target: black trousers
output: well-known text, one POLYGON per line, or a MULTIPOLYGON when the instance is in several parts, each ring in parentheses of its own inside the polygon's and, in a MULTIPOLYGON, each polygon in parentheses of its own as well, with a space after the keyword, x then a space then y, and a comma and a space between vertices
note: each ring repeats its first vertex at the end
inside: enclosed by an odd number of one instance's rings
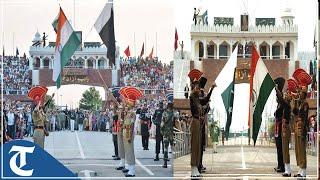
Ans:
POLYGON ((118 157, 118 145, 117 138, 117 134, 113 134, 113 136, 112 137, 114 138, 112 138, 113 142, 114 146, 115 156, 118 157))
POLYGON ((15 125, 7 125, 7 129, 8 135, 11 139, 15 139, 15 125))
POLYGON ((278 136, 279 137, 275 137, 277 152, 277 161, 278 163, 277 168, 282 169, 284 169, 283 154, 282 146, 282 142, 281 131, 278 136))
POLYGON ((142 146, 144 149, 148 149, 149 139, 149 135, 142 135, 142 146))
POLYGON ((203 166, 202 162, 203 160, 203 154, 205 146, 205 126, 204 124, 200 124, 200 162, 198 167, 199 173, 202 168, 203 166))
POLYGON ((163 137, 161 134, 160 135, 156 135, 156 148, 155 153, 158 154, 160 153, 160 143, 162 147, 162 152, 164 152, 163 137))

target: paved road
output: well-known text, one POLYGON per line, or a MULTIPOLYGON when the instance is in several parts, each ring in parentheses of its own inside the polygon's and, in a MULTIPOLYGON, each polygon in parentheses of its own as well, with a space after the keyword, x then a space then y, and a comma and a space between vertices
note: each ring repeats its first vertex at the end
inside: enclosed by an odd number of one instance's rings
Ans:
MULTIPOLYGON (((207 172, 202 176, 207 177, 220 177, 242 179, 258 179, 263 177, 266 178, 277 179, 281 177, 281 174, 275 174, 273 169, 276 165, 276 149, 273 147, 269 147, 235 146, 219 146, 217 154, 212 154, 212 149, 206 149, 204 156, 204 164, 207 168, 207 172)), ((176 159, 174 159, 174 177, 185 178, 190 178, 190 156, 186 155, 176 159)), ((307 173, 308 177, 316 179, 317 167, 317 157, 308 155, 307 160, 307 173)), ((290 151, 291 159, 291 163, 294 173, 297 173, 298 169, 296 165, 295 155, 293 151, 290 151)))
MULTIPOLYGON (((45 139, 45 150, 61 162, 80 177, 92 176, 101 177, 124 177, 123 173, 116 170, 115 169, 119 162, 112 159, 114 151, 111 133, 103 132, 94 132, 84 131, 80 132, 76 131, 75 132, 65 131, 59 131, 55 132, 50 132, 50 136, 45 139)), ((152 161, 155 155, 155 140, 150 138, 149 145, 149 150, 147 151, 143 150, 141 143, 141 136, 137 135, 135 139, 136 171, 136 177, 172 177, 173 170, 172 172, 171 160, 167 169, 162 168, 163 161, 161 160, 157 162, 152 161)), ((162 158, 163 154, 160 154, 160 158, 162 158)), ((171 154, 169 154, 170 158, 171 154)))

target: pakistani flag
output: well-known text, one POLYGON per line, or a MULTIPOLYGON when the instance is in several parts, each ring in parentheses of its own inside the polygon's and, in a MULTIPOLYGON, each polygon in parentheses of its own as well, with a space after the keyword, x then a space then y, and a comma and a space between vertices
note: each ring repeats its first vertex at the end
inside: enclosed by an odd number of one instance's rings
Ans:
POLYGON ((55 83, 56 81, 57 88, 60 88, 61 84, 61 75, 63 68, 79 46, 80 45, 80 41, 78 37, 74 31, 71 25, 67 19, 62 9, 60 7, 60 11, 58 16, 57 31, 55 55, 53 74, 52 78, 55 83))
POLYGON ((107 48, 107 57, 112 64, 115 64, 115 53, 116 49, 115 42, 114 23, 114 18, 113 3, 111 3, 107 2, 101 13, 96 21, 94 25, 101 38, 103 42, 107 48))
POLYGON ((237 65, 237 59, 238 45, 237 45, 234 50, 229 59, 219 74, 215 81, 217 85, 217 87, 220 92, 222 98, 223 104, 224 104, 227 116, 226 128, 226 137, 228 138, 230 126, 231 125, 233 108, 234 90, 234 72, 237 65))
POLYGON ((252 56, 250 74, 251 74, 250 85, 250 91, 251 99, 249 108, 250 110, 250 134, 254 141, 254 146, 255 144, 257 139, 261 124, 262 120, 262 114, 266 103, 272 91, 275 86, 274 82, 271 77, 265 65, 255 47, 254 45, 252 48, 252 56))

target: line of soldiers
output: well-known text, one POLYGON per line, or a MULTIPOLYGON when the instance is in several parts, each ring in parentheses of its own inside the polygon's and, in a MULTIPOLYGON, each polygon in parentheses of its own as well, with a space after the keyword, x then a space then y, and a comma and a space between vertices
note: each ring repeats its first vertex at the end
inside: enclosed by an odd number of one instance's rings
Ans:
POLYGON ((291 79, 287 80, 288 87, 286 93, 282 92, 285 81, 283 78, 279 78, 275 79, 276 87, 277 103, 277 108, 275 112, 275 136, 277 151, 277 158, 278 164, 276 168, 274 168, 276 172, 281 173, 285 177, 291 177, 292 170, 290 164, 289 144, 291 137, 291 126, 290 128, 291 121, 294 125, 294 134, 295 150, 297 165, 300 169, 297 174, 294 175, 294 177, 306 177, 306 172, 307 160, 306 156, 307 134, 309 125, 308 122, 308 116, 309 106, 306 100, 307 96, 307 91, 309 83, 303 80, 299 80, 299 74, 297 80, 291 79))
POLYGON ((217 86, 214 82, 211 87, 207 95, 204 91, 204 89, 207 79, 203 77, 201 77, 203 73, 193 73, 200 70, 194 69, 190 71, 189 76, 191 83, 191 89, 192 91, 190 95, 190 105, 192 117, 192 121, 190 130, 191 132, 191 177, 200 177, 200 173, 206 172, 206 169, 202 163, 204 147, 205 147, 205 126, 207 123, 207 115, 210 109, 209 104, 210 99, 213 89, 217 86))
MULTIPOLYGON (((113 135, 113 139, 115 151, 114 160, 120 160, 118 167, 116 167, 116 170, 120 170, 124 173, 126 177, 135 177, 135 164, 134 141, 134 126, 136 118, 136 112, 134 109, 136 103, 135 100, 121 100, 118 97, 118 103, 112 106, 113 114, 113 125, 112 129, 113 135)), ((161 117, 159 113, 159 119, 155 118, 155 123, 157 127, 158 133, 163 139, 164 158, 164 163, 163 168, 167 168, 168 154, 168 146, 173 143, 173 105, 172 101, 169 101, 166 110, 163 109, 163 102, 160 103, 160 109, 157 110, 155 114, 157 114, 157 112, 161 112, 161 117)), ((158 145, 156 149, 158 160, 159 160, 160 145, 158 145)), ((148 131, 148 123, 142 123, 141 132, 145 124, 148 131)), ((144 150, 147 150, 148 145, 144 146, 144 150)))

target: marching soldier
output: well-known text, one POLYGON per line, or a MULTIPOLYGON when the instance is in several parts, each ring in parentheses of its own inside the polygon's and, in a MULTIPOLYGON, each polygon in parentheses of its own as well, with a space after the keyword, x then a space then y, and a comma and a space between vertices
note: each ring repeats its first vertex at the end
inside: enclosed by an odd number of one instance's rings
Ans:
POLYGON ((46 129, 45 128, 48 123, 48 121, 43 109, 43 108, 41 105, 41 101, 39 101, 32 114, 32 116, 34 124, 34 131, 33 135, 34 143, 38 144, 41 148, 44 148, 44 144, 45 136, 48 136, 48 133, 46 129))
POLYGON ((148 110, 146 105, 145 103, 144 107, 141 112, 140 116, 141 130, 142 142, 143 150, 150 150, 148 149, 149 139, 149 131, 151 126, 151 122, 150 118, 148 114, 148 110))
MULTIPOLYGON (((201 145, 200 138, 201 140, 200 125, 200 121, 204 121, 204 118, 205 112, 202 105, 206 104, 209 100, 210 95, 201 100, 199 97, 200 95, 200 90, 199 81, 200 77, 196 75, 199 73, 193 73, 193 71, 199 71, 194 69, 190 71, 188 75, 192 83, 192 92, 190 96, 190 105, 192 117, 192 121, 190 129, 191 133, 191 177, 200 177, 200 172, 199 174, 198 168, 200 164, 201 156, 201 145)), ((212 89, 217 86, 214 82, 210 91, 212 92, 212 89)))
POLYGON ((293 177, 306 177, 306 167, 307 163, 306 154, 307 136, 308 122, 308 116, 309 106, 307 100, 306 102, 307 90, 307 86, 301 86, 301 88, 298 92, 300 97, 299 98, 295 104, 293 108, 294 119, 295 123, 294 133, 295 137, 295 149, 297 165, 297 166, 301 167, 300 168, 299 172, 293 177))
POLYGON ((198 171, 201 173, 205 172, 206 170, 206 169, 203 165, 202 160, 203 162, 203 153, 205 149, 206 141, 206 133, 207 115, 210 109, 209 102, 212 92, 213 88, 208 94, 207 96, 205 92, 204 93, 204 88, 206 84, 207 80, 205 77, 201 77, 199 81, 200 93, 199 98, 203 107, 204 115, 204 121, 201 121, 200 124, 200 142, 201 140, 200 147, 200 154, 201 152, 200 159, 200 163, 198 167, 198 171))
POLYGON ((162 144, 162 149, 164 148, 163 145, 163 136, 160 131, 160 129, 163 113, 164 111, 163 106, 163 102, 160 102, 159 105, 159 109, 156 110, 153 117, 153 123, 155 124, 156 128, 156 151, 155 149, 156 156, 154 160, 155 161, 159 161, 160 145, 161 142, 162 144))
POLYGON ((118 149, 118 132, 119 134, 118 125, 118 121, 119 117, 117 112, 117 108, 118 107, 114 106, 112 108, 113 113, 112 120, 112 137, 113 135, 112 139, 114 144, 114 147, 115 155, 111 156, 115 159, 113 160, 121 160, 119 156, 118 149))
POLYGON ((292 109, 294 124, 294 128, 295 150, 297 165, 300 169, 298 173, 293 177, 306 177, 306 167, 307 163, 306 154, 307 139, 307 135, 309 124, 308 117, 309 105, 306 100, 307 96, 308 85, 312 84, 312 79, 310 75, 302 69, 296 69, 292 76, 296 81, 293 80, 294 83, 289 84, 295 84, 296 90, 297 93, 293 93, 293 105, 292 109))
POLYGON ((134 144, 134 129, 135 117, 136 119, 135 113, 133 110, 134 103, 132 102, 127 102, 127 104, 125 108, 124 124, 123 133, 123 138, 124 143, 125 155, 126 164, 128 164, 128 168, 127 173, 125 176, 128 177, 134 177, 135 175, 135 163, 134 144))
POLYGON ((123 129, 124 113, 122 104, 120 101, 120 104, 118 108, 117 114, 118 116, 118 120, 116 126, 117 137, 118 149, 118 157, 120 158, 120 162, 118 168, 117 166, 116 170, 121 170, 126 171, 125 168, 125 155, 124 148, 123 133, 123 129))
POLYGON ((277 167, 273 169, 278 173, 282 172, 280 173, 284 172, 283 154, 282 145, 282 128, 283 110, 283 103, 281 103, 281 99, 283 96, 283 95, 282 91, 285 80, 282 78, 280 77, 274 80, 274 81, 276 85, 277 99, 277 108, 274 114, 275 118, 275 130, 274 134, 276 143, 277 153, 277 167))
POLYGON ((282 175, 285 177, 290 177, 291 175, 290 159, 289 146, 291 135, 290 123, 291 119, 291 91, 289 87, 288 88, 287 92, 284 97, 280 97, 279 99, 282 104, 283 108, 282 128, 282 144, 283 156, 284 168, 285 166, 285 171, 282 175))
POLYGON ((163 112, 163 115, 161 125, 161 134, 163 135, 164 147, 164 163, 163 168, 167 168, 168 154, 168 148, 169 144, 173 145, 173 121, 174 115, 173 108, 173 104, 170 100, 167 105, 167 107, 166 111, 163 112))
POLYGON ((122 171, 124 172, 126 177, 134 177, 135 175, 135 163, 134 142, 134 126, 136 117, 134 109, 134 107, 138 98, 142 97, 142 92, 136 88, 132 87, 125 87, 124 89, 120 89, 120 93, 125 99, 125 103, 126 103, 123 115, 123 140, 125 152, 125 159, 127 166, 128 164, 128 169, 122 171))
POLYGON ((36 105, 37 106, 33 109, 32 116, 34 127, 34 131, 33 135, 34 143, 38 144, 41 148, 45 148, 44 147, 45 136, 49 136, 49 133, 46 128, 48 125, 48 120, 45 113, 45 110, 47 106, 52 100, 53 96, 54 98, 54 93, 42 106, 42 103, 46 94, 48 90, 46 87, 42 86, 38 86, 31 88, 29 92, 28 93, 28 97, 32 99, 36 105))

